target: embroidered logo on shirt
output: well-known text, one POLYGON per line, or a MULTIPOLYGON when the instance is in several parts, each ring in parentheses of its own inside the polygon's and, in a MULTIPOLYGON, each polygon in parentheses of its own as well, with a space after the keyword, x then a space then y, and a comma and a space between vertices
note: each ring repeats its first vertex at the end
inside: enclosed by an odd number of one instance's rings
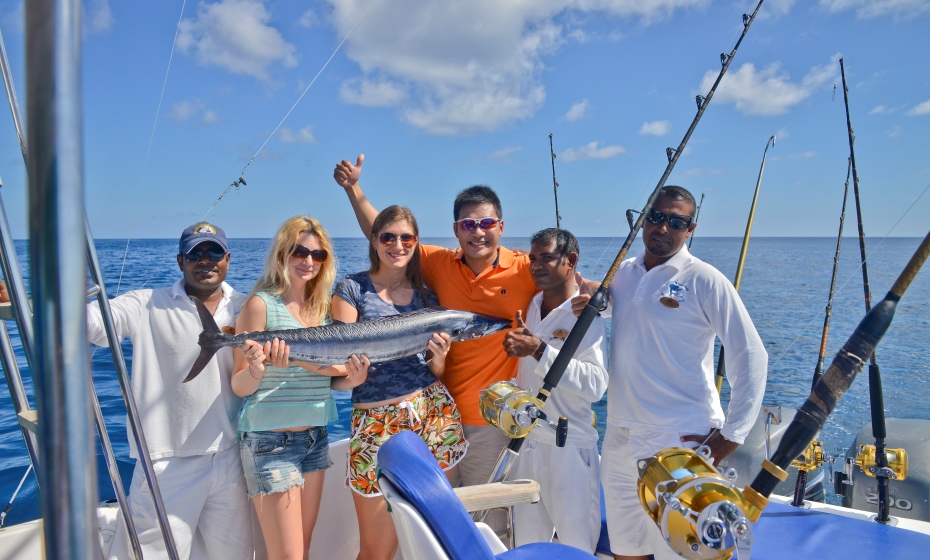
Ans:
POLYGON ((682 284, 676 282, 670 281, 663 286, 660 292, 659 302, 665 306, 671 308, 678 308, 681 303, 685 301, 688 288, 682 284))
POLYGON ((567 330, 563 329, 555 329, 552 334, 553 338, 558 339, 565 339, 568 335, 569 334, 567 330))

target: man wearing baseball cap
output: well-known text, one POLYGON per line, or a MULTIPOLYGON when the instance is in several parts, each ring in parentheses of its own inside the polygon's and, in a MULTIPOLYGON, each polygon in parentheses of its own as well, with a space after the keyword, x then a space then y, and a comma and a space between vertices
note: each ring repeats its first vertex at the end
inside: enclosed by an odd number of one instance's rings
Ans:
MULTIPOLYGON (((133 350, 131 387, 180 559, 251 559, 254 552, 251 509, 240 462, 235 421, 241 402, 230 388, 233 359, 231 348, 221 349, 196 379, 181 383, 200 351, 197 341, 203 328, 191 296, 201 299, 221 327, 233 327, 245 297, 224 282, 231 261, 225 231, 210 222, 199 222, 185 229, 179 239, 177 261, 182 277, 169 287, 130 291, 109 301, 118 337, 130 337, 133 350)), ((152 500, 138 460, 138 451, 130 437, 130 455, 137 459, 129 496, 130 510, 146 560, 168 558, 152 500)), ((91 342, 106 347, 108 342, 97 302, 88 305, 88 337, 91 342)), ((117 528, 110 559, 133 557, 124 528, 117 528)))

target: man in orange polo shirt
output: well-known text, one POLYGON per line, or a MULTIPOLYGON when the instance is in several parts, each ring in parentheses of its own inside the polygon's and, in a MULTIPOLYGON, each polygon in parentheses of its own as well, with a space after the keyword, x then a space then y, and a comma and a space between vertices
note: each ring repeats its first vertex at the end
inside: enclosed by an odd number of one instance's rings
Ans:
MULTIPOLYGON (((510 319, 519 309, 525 317, 528 304, 536 291, 527 256, 519 256, 497 243, 504 230, 500 200, 488 186, 473 186, 462 191, 455 199, 453 231, 461 247, 453 250, 437 246, 421 245, 421 269, 428 285, 437 295, 442 306, 510 319)), ((509 444, 509 439, 482 419, 479 410, 479 392, 495 382, 515 378, 518 360, 507 356, 503 346, 505 331, 481 339, 453 344, 446 361, 446 369, 442 379, 455 401, 462 418, 469 447, 465 457, 458 465, 458 476, 464 485, 487 483, 502 448, 509 444)), ((334 179, 347 193, 363 233, 370 238, 372 223, 379 212, 365 196, 358 182, 364 157, 360 154, 355 165, 345 160, 335 166, 334 179)), ((496 529, 503 528, 504 515, 488 516, 488 523, 496 529)))

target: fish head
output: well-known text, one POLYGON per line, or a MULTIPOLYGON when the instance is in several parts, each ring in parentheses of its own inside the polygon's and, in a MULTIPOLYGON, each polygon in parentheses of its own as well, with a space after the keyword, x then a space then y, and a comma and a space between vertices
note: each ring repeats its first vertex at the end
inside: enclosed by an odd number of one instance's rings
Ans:
POLYGON ((474 313, 467 313, 457 318, 449 324, 446 331, 450 334, 452 342, 456 342, 476 339, 490 335, 508 329, 512 327, 511 320, 474 313))

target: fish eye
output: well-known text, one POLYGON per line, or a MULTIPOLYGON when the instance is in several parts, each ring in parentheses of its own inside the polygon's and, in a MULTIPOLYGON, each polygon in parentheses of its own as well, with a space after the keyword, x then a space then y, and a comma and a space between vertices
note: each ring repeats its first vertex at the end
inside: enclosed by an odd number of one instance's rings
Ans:
POLYGON ((462 333, 462 330, 460 329, 454 329, 451 334, 453 335, 451 336, 457 336, 462 333))

